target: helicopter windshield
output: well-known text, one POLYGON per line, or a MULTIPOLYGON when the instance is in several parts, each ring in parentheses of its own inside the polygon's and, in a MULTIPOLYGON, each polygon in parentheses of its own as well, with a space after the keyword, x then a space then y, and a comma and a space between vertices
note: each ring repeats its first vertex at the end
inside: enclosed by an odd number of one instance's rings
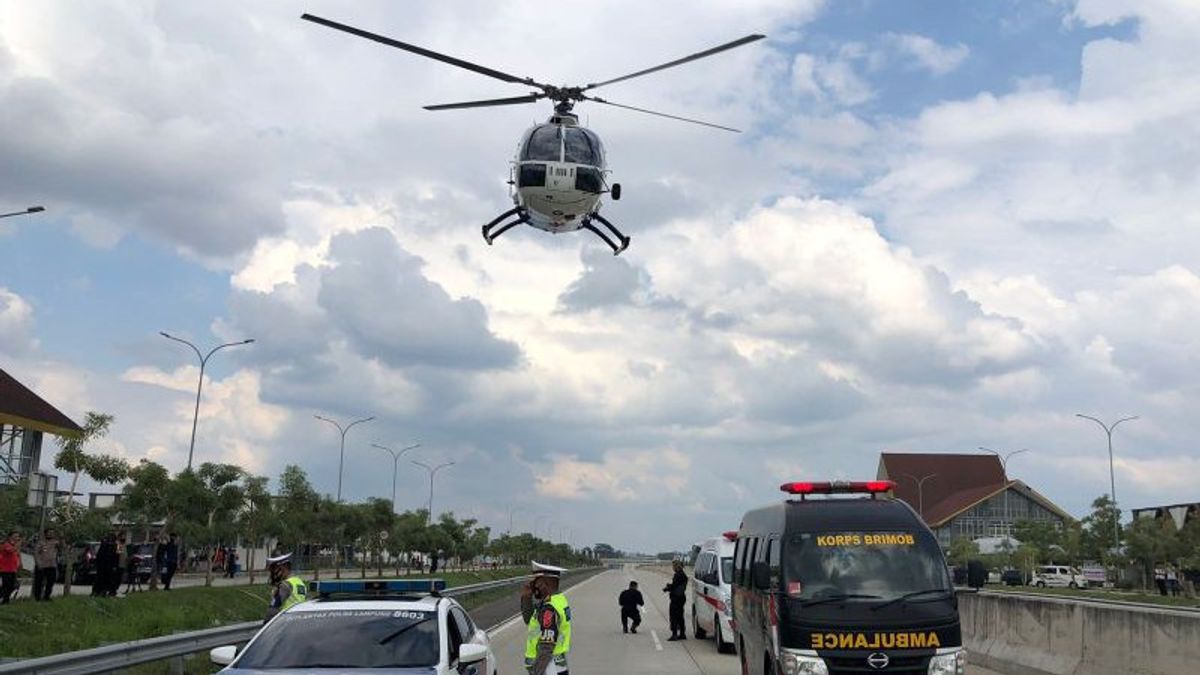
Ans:
POLYGON ((539 126, 533 130, 523 149, 522 160, 560 161, 561 154, 560 133, 560 126, 547 124, 539 126))
POLYGON ((603 162, 603 151, 598 136, 589 130, 575 127, 577 128, 565 128, 565 157, 564 161, 595 166, 601 166, 603 162))

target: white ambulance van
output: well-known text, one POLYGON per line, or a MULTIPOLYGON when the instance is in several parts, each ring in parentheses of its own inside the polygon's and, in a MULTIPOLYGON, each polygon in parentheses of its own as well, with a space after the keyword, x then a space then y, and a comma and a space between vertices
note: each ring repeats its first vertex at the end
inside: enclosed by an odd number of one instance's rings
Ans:
POLYGON ((731 654, 734 650, 734 631, 732 626, 731 581, 734 550, 737 532, 733 531, 707 540, 701 544, 695 560, 692 585, 692 623, 693 635, 700 640, 711 634, 715 639, 718 651, 731 654))

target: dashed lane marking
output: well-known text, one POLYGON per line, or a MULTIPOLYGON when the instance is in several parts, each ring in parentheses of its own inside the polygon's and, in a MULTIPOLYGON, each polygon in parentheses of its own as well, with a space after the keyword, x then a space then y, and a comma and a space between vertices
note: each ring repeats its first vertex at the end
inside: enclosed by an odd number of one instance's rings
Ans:
POLYGON ((651 634, 655 647, 656 651, 663 651, 663 647, 660 641, 660 639, 656 631, 652 629, 651 634))

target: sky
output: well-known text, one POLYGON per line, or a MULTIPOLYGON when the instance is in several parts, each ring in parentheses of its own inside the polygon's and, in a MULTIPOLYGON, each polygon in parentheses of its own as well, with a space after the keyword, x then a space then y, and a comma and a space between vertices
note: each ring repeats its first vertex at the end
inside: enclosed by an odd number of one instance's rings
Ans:
MULTIPOLYGON (((90 409, 117 417, 100 449, 181 469, 186 462, 199 364, 187 348, 158 336, 164 330, 207 346, 254 337, 255 344, 220 351, 206 369, 195 460, 231 462, 272 478, 288 463, 301 465, 321 492, 337 491, 338 432, 312 416, 375 417, 346 436, 344 497, 390 497, 392 458, 370 445, 422 445, 408 456, 426 463, 457 462, 437 475, 434 507, 491 525, 644 551, 673 550, 737 526, 744 511, 778 499, 783 480, 874 478, 879 452, 968 452, 1025 449, 1008 469, 1077 516, 1109 488, 1105 434, 1077 412, 1109 420, 1139 414, 1115 433, 1117 498, 1127 508, 1200 499, 1200 395, 1200 55, 1200 5, 1190 0, 1000 0, 980 2, 770 0, 559 3, 554 13, 533 2, 113 2, 0 2, 0 212, 42 203, 45 214, 0 220, 0 365, 78 421, 90 409), (633 241, 619 258, 593 236, 514 229, 488 248, 478 227, 508 207, 508 164, 521 133, 551 112, 547 104, 432 113, 423 104, 525 94, 525 90, 299 20, 303 10, 544 82, 575 84, 611 78, 757 32, 768 39, 702 61, 603 88, 605 99, 743 128, 739 135, 607 107, 577 107, 582 122, 602 136, 622 198, 602 209, 633 241)), ((429 498, 426 470, 400 462, 398 506, 422 508, 429 498)))

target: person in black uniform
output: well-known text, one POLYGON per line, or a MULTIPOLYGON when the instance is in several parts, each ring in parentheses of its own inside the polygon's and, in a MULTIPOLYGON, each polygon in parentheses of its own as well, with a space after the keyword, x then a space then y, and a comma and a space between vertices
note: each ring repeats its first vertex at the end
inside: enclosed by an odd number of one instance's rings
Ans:
POLYGON ((619 594, 618 603, 621 608, 621 620, 623 633, 637 633, 637 628, 641 622, 641 617, 639 607, 644 605, 644 599, 638 588, 637 581, 631 581, 628 588, 619 594), (632 627, 629 626, 632 621, 632 627))
POLYGON ((687 577, 683 570, 682 561, 677 560, 673 562, 674 574, 671 582, 662 589, 669 594, 669 607, 670 627, 673 635, 667 641, 686 640, 685 632, 684 609, 686 598, 687 577))

